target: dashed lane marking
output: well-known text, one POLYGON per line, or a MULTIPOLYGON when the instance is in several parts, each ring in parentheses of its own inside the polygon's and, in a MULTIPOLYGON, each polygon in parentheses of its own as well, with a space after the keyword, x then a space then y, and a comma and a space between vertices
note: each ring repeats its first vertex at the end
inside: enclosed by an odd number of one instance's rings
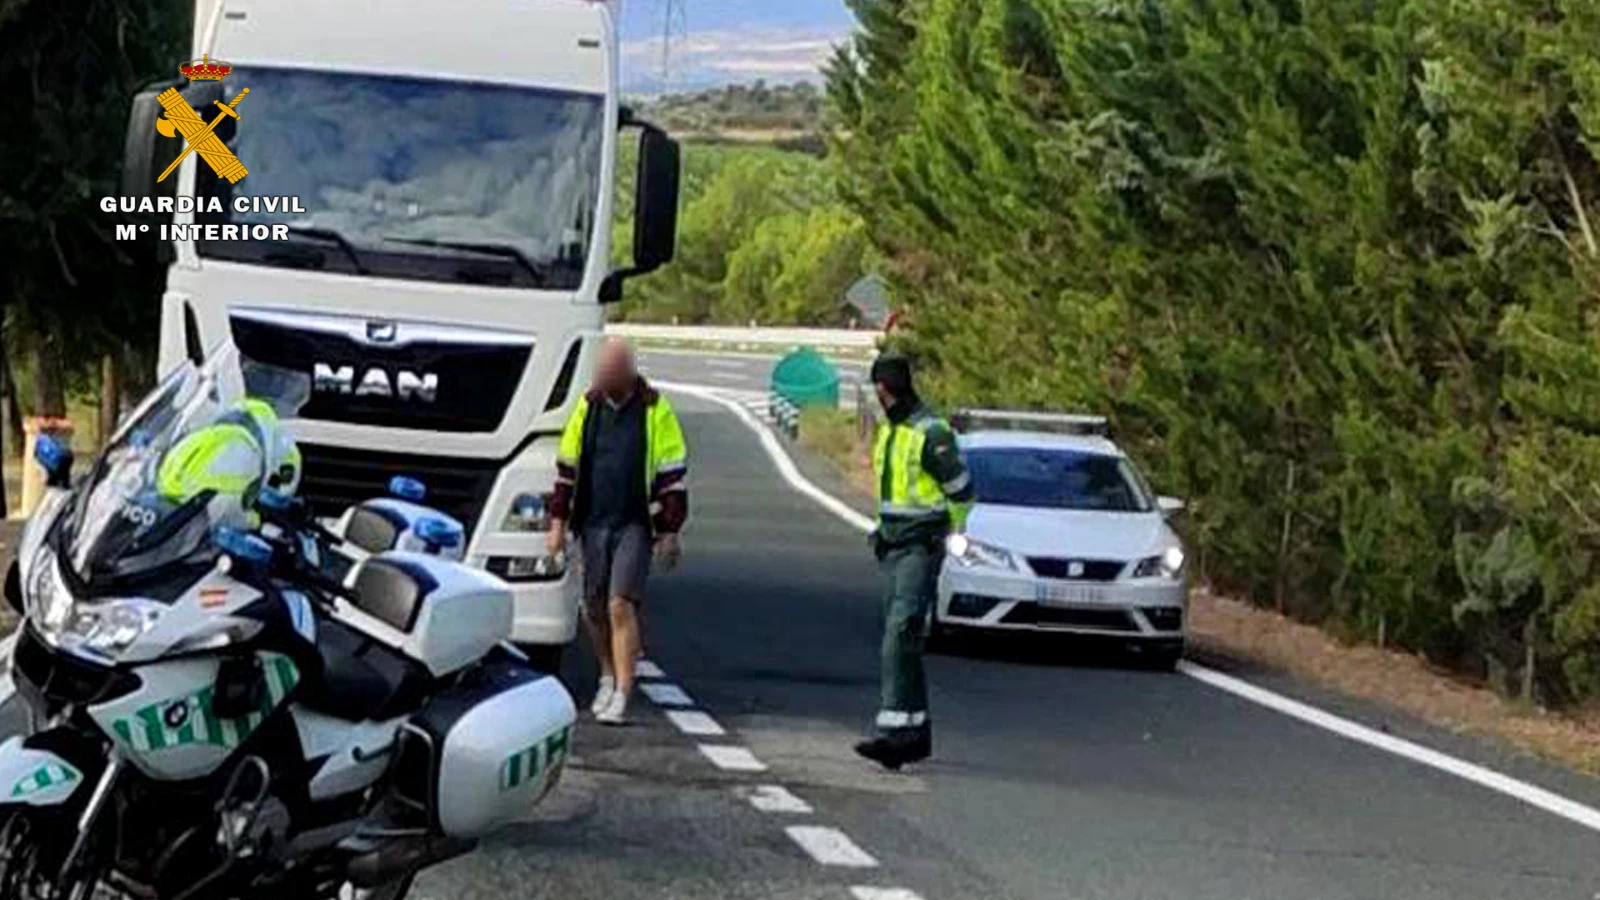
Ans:
POLYGON ((834 827, 811 825, 786 826, 785 831, 794 842, 817 862, 824 865, 859 868, 877 867, 879 863, 875 858, 857 845, 843 832, 834 827))
POLYGON ((635 672, 638 677, 658 679, 666 677, 664 671, 652 661, 645 659, 641 659, 636 663, 635 672))
POLYGON ((666 710, 665 714, 669 721, 682 732, 689 735, 704 736, 720 736, 726 733, 722 726, 707 713, 696 710, 666 710))
MULTIPOLYGON (((1499 772, 1393 736, 1186 660, 1177 671, 1209 686, 1338 735, 1446 773, 1513 798, 1587 828, 1600 832, 1600 810, 1499 772)), ((815 485, 801 473, 774 433, 739 403, 721 395, 716 388, 680 383, 657 382, 657 386, 709 400, 725 408, 755 433, 778 472, 793 489, 809 497, 853 527, 866 533, 874 527, 871 519, 815 485)))
POLYGON ((694 705, 693 700, 676 684, 661 682, 663 683, 644 683, 637 686, 654 704, 661 706, 690 707, 694 705))
POLYGON ((855 886, 850 889, 852 897, 858 900, 922 900, 921 896, 907 888, 886 888, 863 886, 855 886))
POLYGON ((762 772, 767 770, 767 766, 762 762, 748 749, 740 746, 708 744, 700 744, 697 749, 715 765, 724 770, 742 772, 762 772))
POLYGON ((811 805, 781 785, 759 785, 750 790, 740 790, 753 807, 762 812, 808 815, 814 811, 811 805))

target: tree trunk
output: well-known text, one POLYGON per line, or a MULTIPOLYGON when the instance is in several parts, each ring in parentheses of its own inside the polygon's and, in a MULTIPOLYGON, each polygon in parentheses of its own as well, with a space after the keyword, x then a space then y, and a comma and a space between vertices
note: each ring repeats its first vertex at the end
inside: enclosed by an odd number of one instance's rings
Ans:
POLYGON ((66 412, 65 393, 65 378, 59 344, 55 337, 43 337, 35 342, 32 349, 34 364, 34 382, 28 414, 35 417, 64 417, 66 412))
POLYGON ((115 354, 108 353, 102 358, 100 400, 97 438, 99 446, 103 451, 116 427, 121 407, 121 397, 119 367, 115 354))
POLYGON ((0 345, 0 362, 4 367, 4 390, 0 400, 5 409, 5 437, 12 457, 20 459, 25 451, 25 437, 21 405, 18 397, 16 380, 10 358, 4 347, 0 345))

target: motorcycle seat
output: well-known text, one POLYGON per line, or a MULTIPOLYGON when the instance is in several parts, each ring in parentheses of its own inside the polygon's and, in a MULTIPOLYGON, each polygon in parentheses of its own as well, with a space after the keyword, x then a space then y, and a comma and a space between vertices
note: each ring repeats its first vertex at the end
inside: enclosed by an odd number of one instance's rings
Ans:
POLYGON ((319 624, 317 639, 320 671, 301 701, 310 709, 349 721, 382 720, 401 716, 419 709, 432 690, 433 680, 426 667, 342 622, 326 620, 319 624))

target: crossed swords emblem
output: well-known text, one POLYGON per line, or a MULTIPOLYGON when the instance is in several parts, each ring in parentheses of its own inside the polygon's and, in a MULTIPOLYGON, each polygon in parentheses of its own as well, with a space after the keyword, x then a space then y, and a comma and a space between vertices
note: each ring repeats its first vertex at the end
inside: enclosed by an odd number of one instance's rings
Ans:
POLYGON ((247 87, 226 104, 219 100, 214 103, 222 112, 207 124, 176 88, 170 88, 157 97, 165 112, 165 118, 158 118, 156 128, 163 136, 172 137, 180 133, 188 145, 157 179, 157 183, 168 177, 191 152, 198 152, 219 177, 225 178, 231 183, 236 183, 248 174, 248 170, 215 133, 216 127, 228 117, 241 118, 235 109, 249 92, 247 87))

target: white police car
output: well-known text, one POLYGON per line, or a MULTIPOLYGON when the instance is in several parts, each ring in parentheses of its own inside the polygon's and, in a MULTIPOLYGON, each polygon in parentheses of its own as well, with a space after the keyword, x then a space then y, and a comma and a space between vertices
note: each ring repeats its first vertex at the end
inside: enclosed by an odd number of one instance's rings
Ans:
POLYGON ((1155 495, 1122 450, 1108 438, 1103 417, 967 410, 952 418, 977 495, 964 532, 950 536, 940 578, 934 629, 939 637, 970 629, 1061 632, 1119 638, 1135 646, 1153 665, 1172 668, 1182 655, 1187 592, 1184 549, 1167 520, 1184 507, 1180 500, 1155 495))

